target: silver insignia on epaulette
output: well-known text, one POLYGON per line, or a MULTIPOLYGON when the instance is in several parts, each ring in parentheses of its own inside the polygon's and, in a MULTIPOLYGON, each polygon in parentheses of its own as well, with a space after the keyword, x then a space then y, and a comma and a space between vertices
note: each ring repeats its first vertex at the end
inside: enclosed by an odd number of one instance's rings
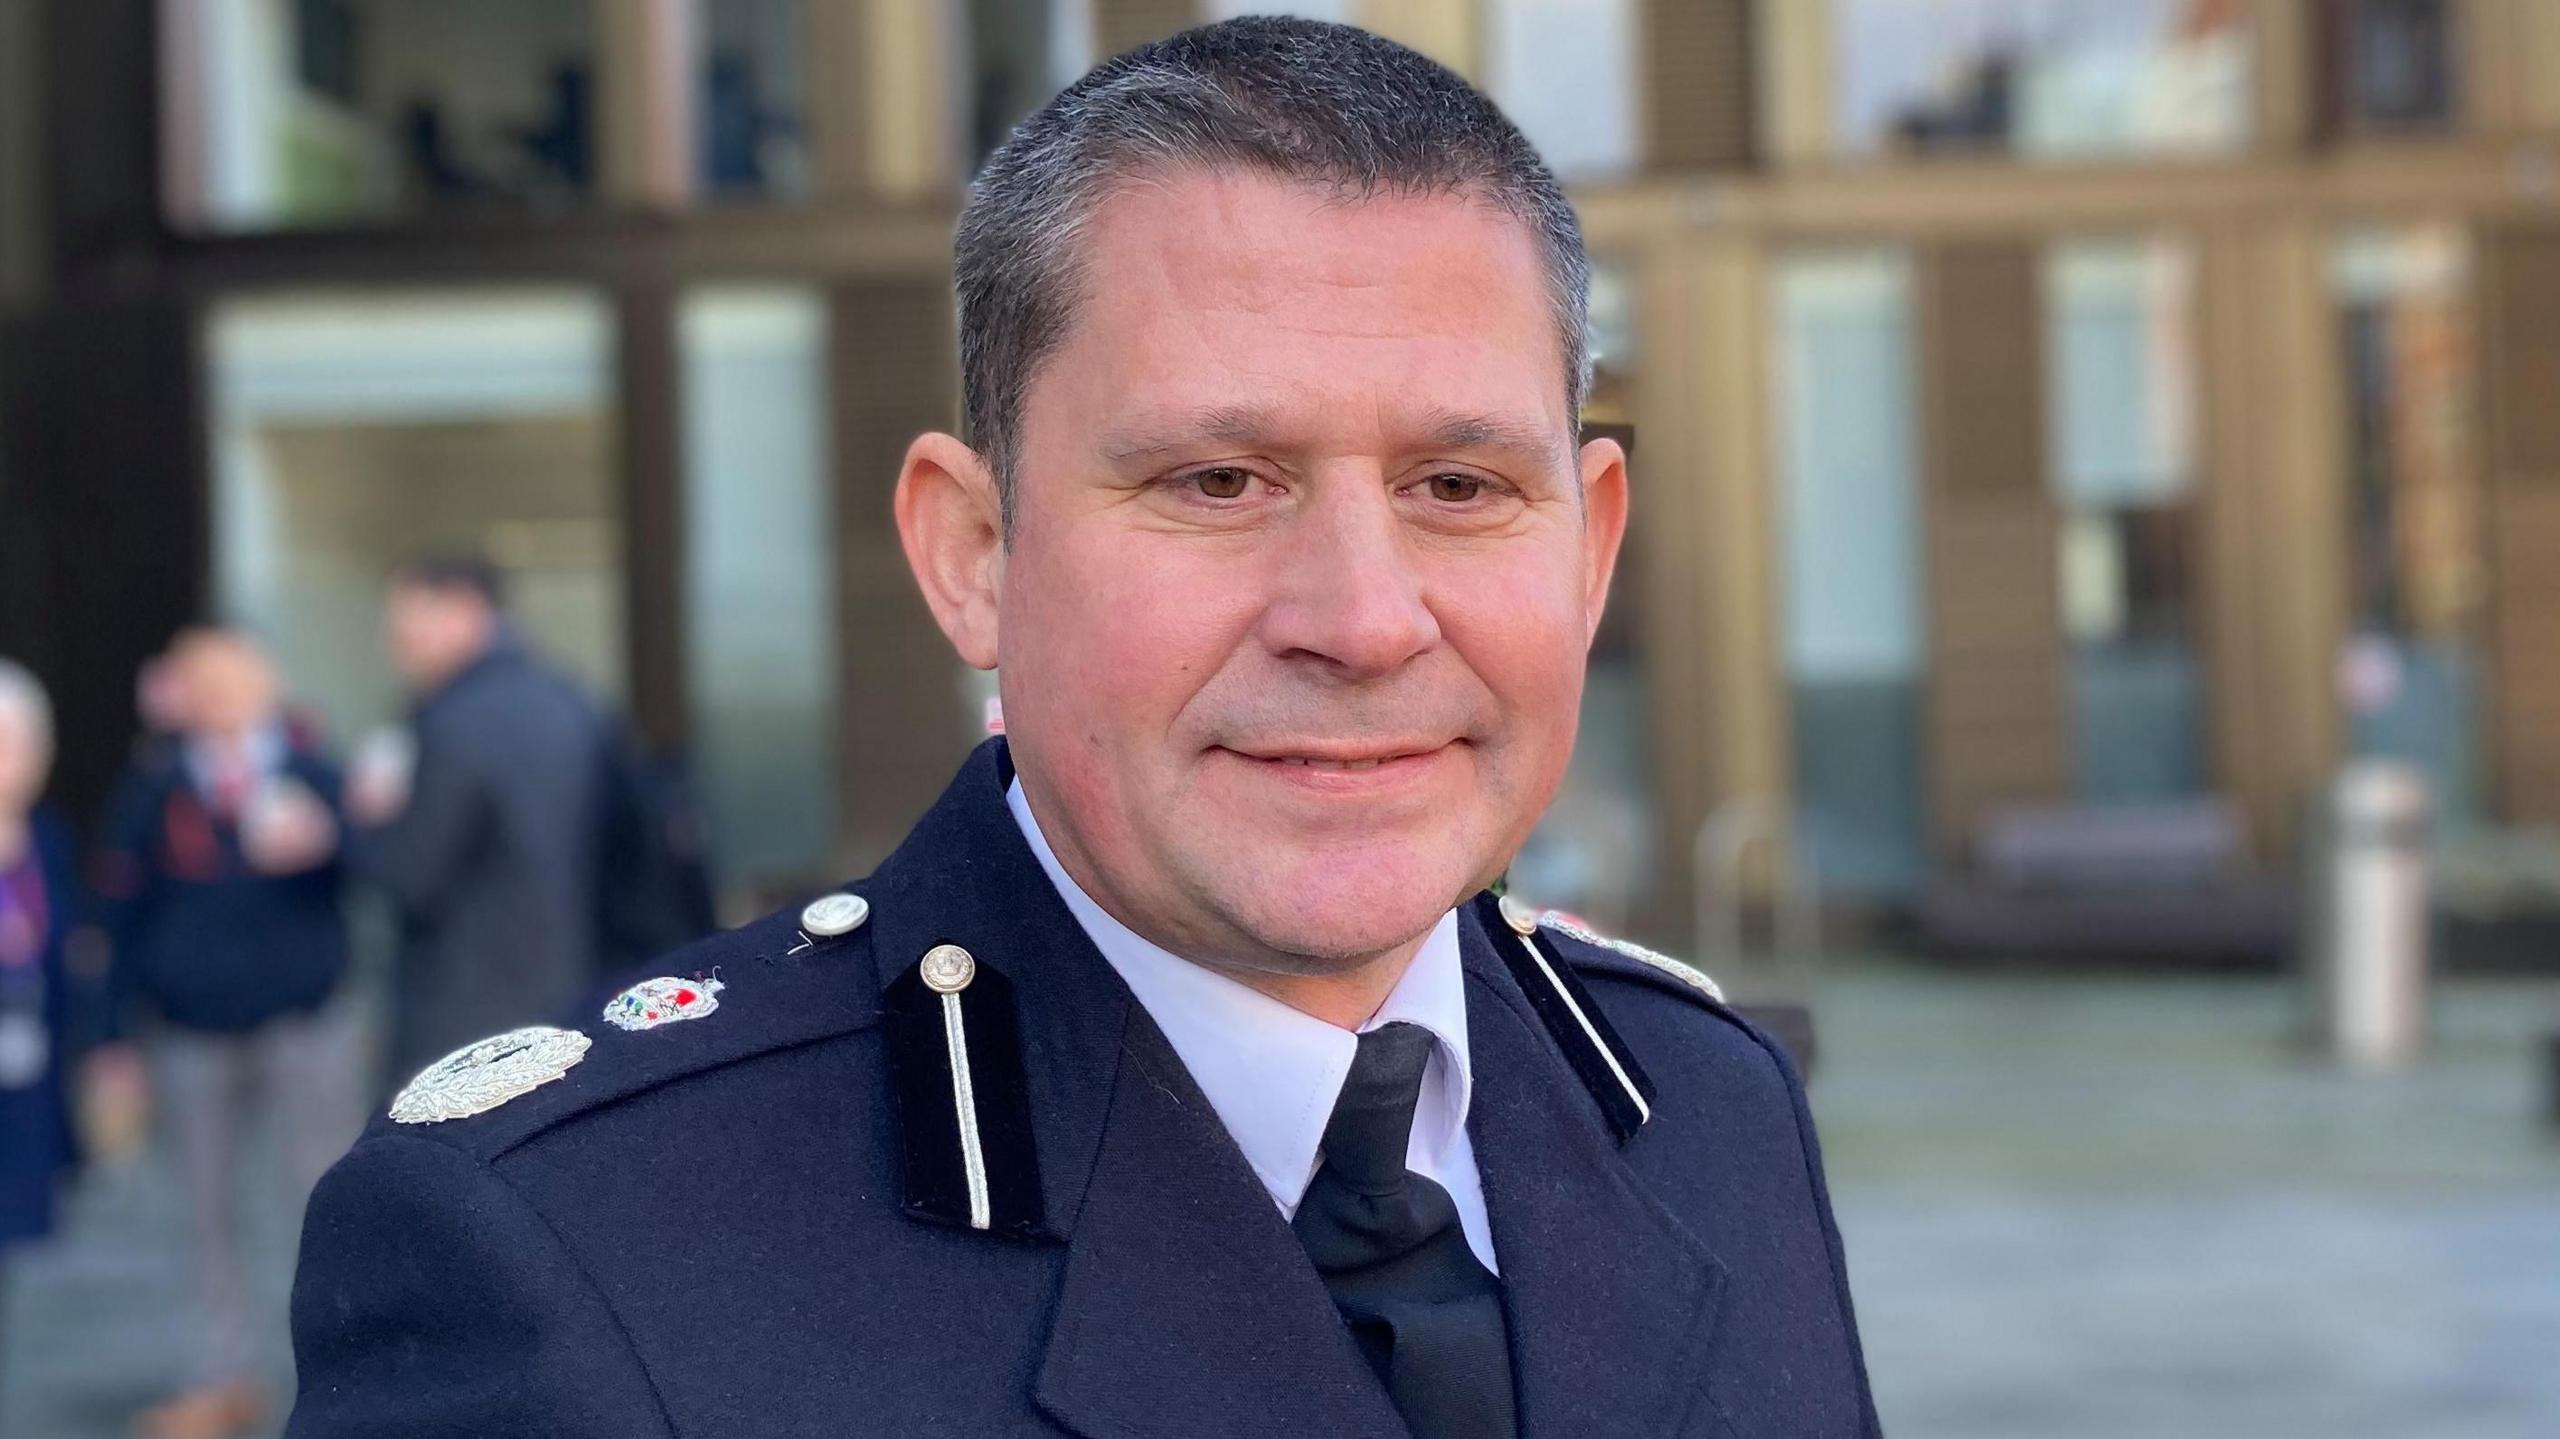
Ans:
POLYGON ((561 1077, 581 1060, 593 1041, 584 1033, 547 1026, 530 1026, 479 1041, 432 1064, 402 1089, 390 1107, 389 1118, 400 1124, 425 1124, 470 1117, 492 1110, 561 1077))
POLYGON ((1600 934, 1560 911, 1550 909, 1539 915, 1539 923, 1583 942, 1607 949, 1644 964, 1697 990, 1718 1004, 1726 1003, 1722 989, 1713 979, 1691 965, 1632 942, 1600 934))

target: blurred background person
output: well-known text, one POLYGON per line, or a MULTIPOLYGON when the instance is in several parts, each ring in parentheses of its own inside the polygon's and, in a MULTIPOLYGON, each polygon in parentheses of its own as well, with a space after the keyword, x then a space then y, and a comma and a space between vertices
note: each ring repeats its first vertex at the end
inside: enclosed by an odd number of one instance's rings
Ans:
POLYGON ((273 1315, 256 1314, 243 1256, 243 1215, 282 1202, 295 1209, 360 1126, 362 1037, 353 1005, 336 1001, 349 957, 341 900, 339 774, 308 727, 287 717, 273 665, 249 635, 216 626, 183 633, 168 655, 179 686, 174 743, 141 752, 112 797, 98 876, 114 949, 117 1009, 138 1011, 167 1138, 184 1187, 197 1306, 187 1388, 137 1420, 136 1432, 157 1439, 210 1439, 243 1431, 267 1418, 273 1402, 257 1376, 273 1315), (242 1206, 244 1140, 261 1124, 273 1129, 276 1164, 249 1166, 257 1188, 250 1212, 242 1206))
POLYGON ((506 612, 502 580, 494 567, 471 557, 436 557, 411 561, 395 571, 389 586, 384 629, 391 660, 415 697, 406 743, 369 742, 350 779, 349 804, 362 871, 393 900, 400 928, 389 1023, 391 1078, 401 1080, 454 1049, 508 1027, 554 1015, 586 987, 598 967, 601 858, 614 764, 609 722, 580 686, 535 656, 506 612))
POLYGON ((56 1187, 75 1157, 63 1074, 69 1007, 63 943, 80 910, 69 836, 59 817, 41 804, 52 757, 52 717, 46 692, 30 672, 12 661, 0 660, 0 1292, 4 1292, 9 1250, 47 1235, 53 1226, 56 1187))

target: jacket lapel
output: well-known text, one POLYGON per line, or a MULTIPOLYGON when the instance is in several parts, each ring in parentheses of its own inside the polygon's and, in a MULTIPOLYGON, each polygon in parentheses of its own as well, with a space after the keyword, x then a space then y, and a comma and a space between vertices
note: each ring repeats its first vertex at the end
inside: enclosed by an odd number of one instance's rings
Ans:
POLYGON ((1470 1122, 1505 1293, 1524 1438, 1654 1439, 1691 1432, 1725 1280, 1724 1267, 1631 1173, 1594 1103, 1537 1022, 1471 908, 1461 919, 1474 1088, 1470 1122))
POLYGON ((1096 1439, 1188 1439, 1203 1434, 1296 1439, 1309 1434, 1403 1439, 1406 1431, 1349 1338, 1302 1248, 1175 1053, 1074 919, 1030 852, 1004 802, 1012 771, 1001 741, 988 741, 869 885, 880 983, 893 983, 936 944, 956 943, 1008 977, 1015 994, 1042 1208, 1039 1231, 1067 1245, 1062 1281, 1034 1381, 1036 1400, 1056 1423, 1096 1439))
POLYGON ((1354 1346, 1298 1241, 1155 1025, 1140 1012, 1129 1023, 1098 1158, 1073 1235, 1061 1293, 1037 1383, 1037 1399, 1054 1420, 1082 1434, 1187 1439, 1193 1436, 1405 1436, 1405 1428, 1354 1346))

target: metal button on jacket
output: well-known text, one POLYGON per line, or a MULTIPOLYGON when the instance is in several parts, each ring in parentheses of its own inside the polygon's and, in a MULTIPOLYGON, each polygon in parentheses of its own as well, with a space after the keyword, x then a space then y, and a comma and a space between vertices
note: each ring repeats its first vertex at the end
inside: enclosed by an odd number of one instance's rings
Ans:
POLYGON ((858 928, 868 919, 869 905, 861 896, 848 893, 834 893, 813 901, 801 913, 801 925, 809 934, 819 937, 837 937, 858 928))

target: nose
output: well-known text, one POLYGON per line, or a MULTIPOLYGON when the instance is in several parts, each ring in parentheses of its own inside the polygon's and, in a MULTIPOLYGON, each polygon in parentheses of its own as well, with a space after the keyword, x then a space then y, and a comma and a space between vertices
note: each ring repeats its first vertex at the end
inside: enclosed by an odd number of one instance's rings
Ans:
POLYGON ((1277 567, 1272 600, 1258 627, 1264 644, 1280 658, 1312 660, 1346 680, 1386 676, 1441 641, 1438 620, 1426 601, 1424 577, 1383 484, 1373 471, 1369 476, 1321 486, 1319 498, 1295 518, 1273 560, 1277 567))

